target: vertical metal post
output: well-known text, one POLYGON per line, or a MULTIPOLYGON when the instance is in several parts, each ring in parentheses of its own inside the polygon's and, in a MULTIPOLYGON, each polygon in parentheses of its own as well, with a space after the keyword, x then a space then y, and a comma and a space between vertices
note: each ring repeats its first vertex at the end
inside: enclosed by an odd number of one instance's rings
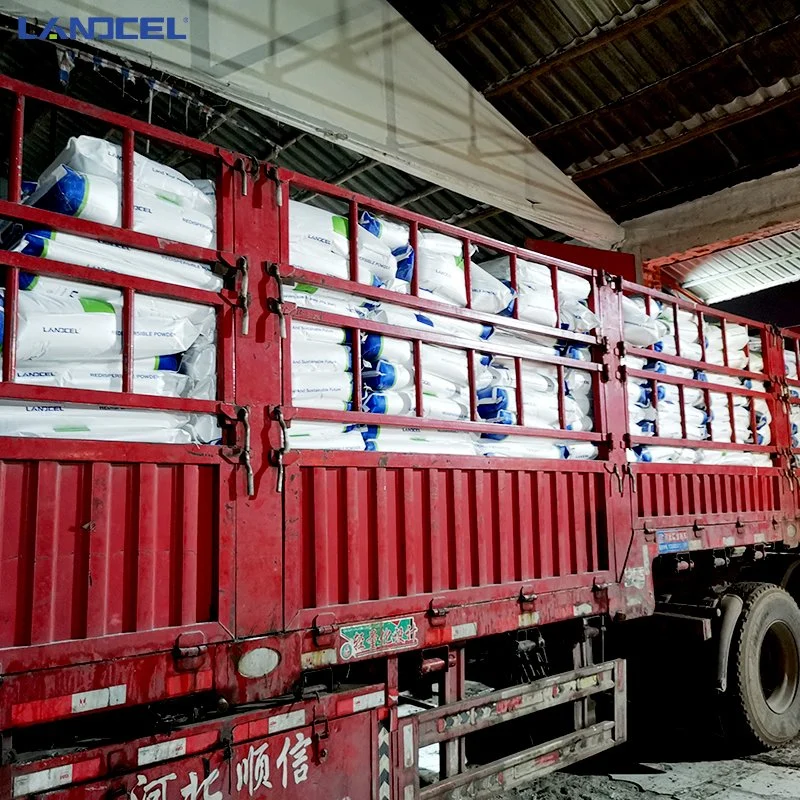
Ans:
POLYGON ((654 410, 654 437, 660 437, 660 427, 658 411, 658 382, 654 377, 651 381, 651 404, 654 410))
POLYGON ((122 392, 133 392, 134 376, 134 345, 135 331, 134 312, 135 294, 133 289, 126 287, 123 291, 122 334, 122 392))
POLYGON ((566 430, 567 426, 566 422, 565 401, 565 392, 564 369, 563 365, 560 364, 556 365, 557 379, 557 392, 559 428, 562 430, 566 430))
POLYGON ((550 269, 551 273, 551 280, 555 312, 555 327, 560 329, 561 323, 560 313, 559 290, 558 270, 555 266, 551 265, 550 269))
POLYGON ((23 157, 23 145, 25 98, 21 95, 15 95, 15 99, 11 119, 11 126, 9 148, 8 201, 18 204, 21 200, 21 192, 23 157))
POLYGON ((357 202, 354 199, 349 202, 348 226, 349 242, 349 262, 350 280, 354 282, 358 282, 358 222, 359 211, 357 202))
POLYGON ((363 393, 362 384, 361 336, 361 330, 358 328, 351 328, 351 365, 353 380, 352 410, 358 412, 362 411, 362 397, 363 393))
MULTIPOLYGON (((455 664, 442 673, 439 692, 440 703, 444 705, 458 702, 464 698, 465 672, 465 662, 463 648, 457 648, 451 651, 455 658, 455 664)), ((462 737, 445 742, 440 744, 440 769, 442 778, 451 777, 458 774, 466 768, 465 749, 465 743, 462 737)))
POLYGON ((413 252, 414 266, 411 283, 411 294, 415 297, 419 297, 419 261, 418 238, 418 222, 412 221, 409 225, 409 243, 413 252))
POLYGON ((720 319, 721 326, 720 324, 721 335, 723 354, 723 365, 728 368, 729 364, 729 360, 727 344, 727 337, 726 320, 724 317, 720 319))
POLYGON ((472 297, 471 274, 471 247, 469 239, 463 239, 463 246, 464 278, 465 281, 466 297, 466 308, 472 308, 472 297))
POLYGON ((123 132, 122 163, 122 178, 121 182, 122 190, 122 209, 121 213, 122 219, 122 228, 132 230, 134 226, 134 183, 133 179, 134 171, 134 132, 126 128, 123 132))
POLYGON ((475 371, 475 359, 476 351, 472 349, 466 349, 469 399, 469 420, 474 421, 478 420, 477 405, 477 389, 475 371))
POLYGON ((519 288, 517 262, 517 257, 515 253, 510 253, 509 256, 510 281, 512 289, 515 296, 513 311, 512 316, 515 320, 519 318, 519 288))
POLYGON ((5 267, 4 321, 2 343, 2 353, 3 357, 2 380, 6 382, 14 382, 16 372, 16 351, 18 323, 19 271, 18 267, 5 267))
POLYGON ((422 386, 422 370, 421 341, 416 338, 413 342, 414 372, 415 402, 416 406, 416 416, 420 417, 424 416, 424 396, 422 386))
POLYGON ((515 392, 517 408, 517 424, 521 426, 525 425, 523 382, 522 359, 518 357, 514 357, 515 375, 515 392))

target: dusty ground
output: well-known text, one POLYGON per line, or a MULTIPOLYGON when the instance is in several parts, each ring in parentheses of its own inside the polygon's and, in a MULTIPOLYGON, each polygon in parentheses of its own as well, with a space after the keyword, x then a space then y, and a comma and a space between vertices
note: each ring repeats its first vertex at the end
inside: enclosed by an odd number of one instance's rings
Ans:
POLYGON ((528 788, 512 790, 502 795, 503 800, 762 800, 798 800, 800 796, 800 740, 791 745, 769 754, 739 759, 717 758, 705 761, 705 754, 699 752, 700 760, 687 760, 647 762, 599 760, 585 763, 580 769, 582 774, 556 773, 538 780, 528 788))

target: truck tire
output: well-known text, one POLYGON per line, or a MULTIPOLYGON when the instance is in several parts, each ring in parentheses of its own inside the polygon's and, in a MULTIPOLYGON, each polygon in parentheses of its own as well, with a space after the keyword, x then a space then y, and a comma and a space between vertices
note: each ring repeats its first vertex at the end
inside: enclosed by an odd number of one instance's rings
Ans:
POLYGON ((792 597, 782 589, 770 583, 739 583, 729 590, 743 598, 744 604, 731 644, 728 691, 734 732, 745 746, 758 749, 773 748, 789 742, 800 732, 800 610, 792 597))

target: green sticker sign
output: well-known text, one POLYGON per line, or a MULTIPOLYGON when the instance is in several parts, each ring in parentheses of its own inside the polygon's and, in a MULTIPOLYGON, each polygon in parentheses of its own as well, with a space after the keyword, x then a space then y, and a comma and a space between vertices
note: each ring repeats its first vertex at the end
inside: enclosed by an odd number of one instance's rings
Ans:
POLYGON ((407 648, 418 645, 418 629, 412 616, 394 619, 370 622, 340 628, 339 632, 343 641, 340 646, 339 653, 341 659, 345 661, 372 656, 383 651, 407 648))

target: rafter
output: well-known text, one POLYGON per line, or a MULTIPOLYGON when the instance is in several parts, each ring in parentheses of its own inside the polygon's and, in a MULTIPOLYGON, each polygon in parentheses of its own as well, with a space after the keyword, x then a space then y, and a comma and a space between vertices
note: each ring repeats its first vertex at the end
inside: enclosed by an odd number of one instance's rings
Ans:
POLYGON ((472 33, 484 26, 491 20, 498 16, 507 9, 517 4, 519 0, 500 0, 472 17, 462 22, 440 36, 433 42, 436 49, 441 50, 472 33))
POLYGON ((794 17, 748 37, 667 76, 644 86, 605 105, 587 112, 561 123, 540 131, 522 132, 536 144, 549 141, 558 136, 567 136, 589 123, 596 124, 611 115, 619 113, 624 107, 638 101, 644 96, 669 91, 676 82, 690 80, 703 72, 712 70, 726 60, 741 57, 746 49, 757 44, 762 44, 783 33, 790 32, 800 24, 800 13, 794 17))
POLYGON ((616 17, 604 25, 594 29, 584 36, 577 38, 550 54, 486 87, 483 91, 485 97, 492 99, 507 93, 601 47, 628 36, 686 5, 693 0, 648 0, 647 2, 634 6, 630 11, 616 17))
MULTIPOLYGON (((362 157, 352 164, 333 175, 324 179, 326 183, 336 185, 341 185, 379 165, 379 163, 368 157, 362 157)), ((304 202, 307 202, 318 196, 319 193, 304 193, 295 198, 304 202)))

